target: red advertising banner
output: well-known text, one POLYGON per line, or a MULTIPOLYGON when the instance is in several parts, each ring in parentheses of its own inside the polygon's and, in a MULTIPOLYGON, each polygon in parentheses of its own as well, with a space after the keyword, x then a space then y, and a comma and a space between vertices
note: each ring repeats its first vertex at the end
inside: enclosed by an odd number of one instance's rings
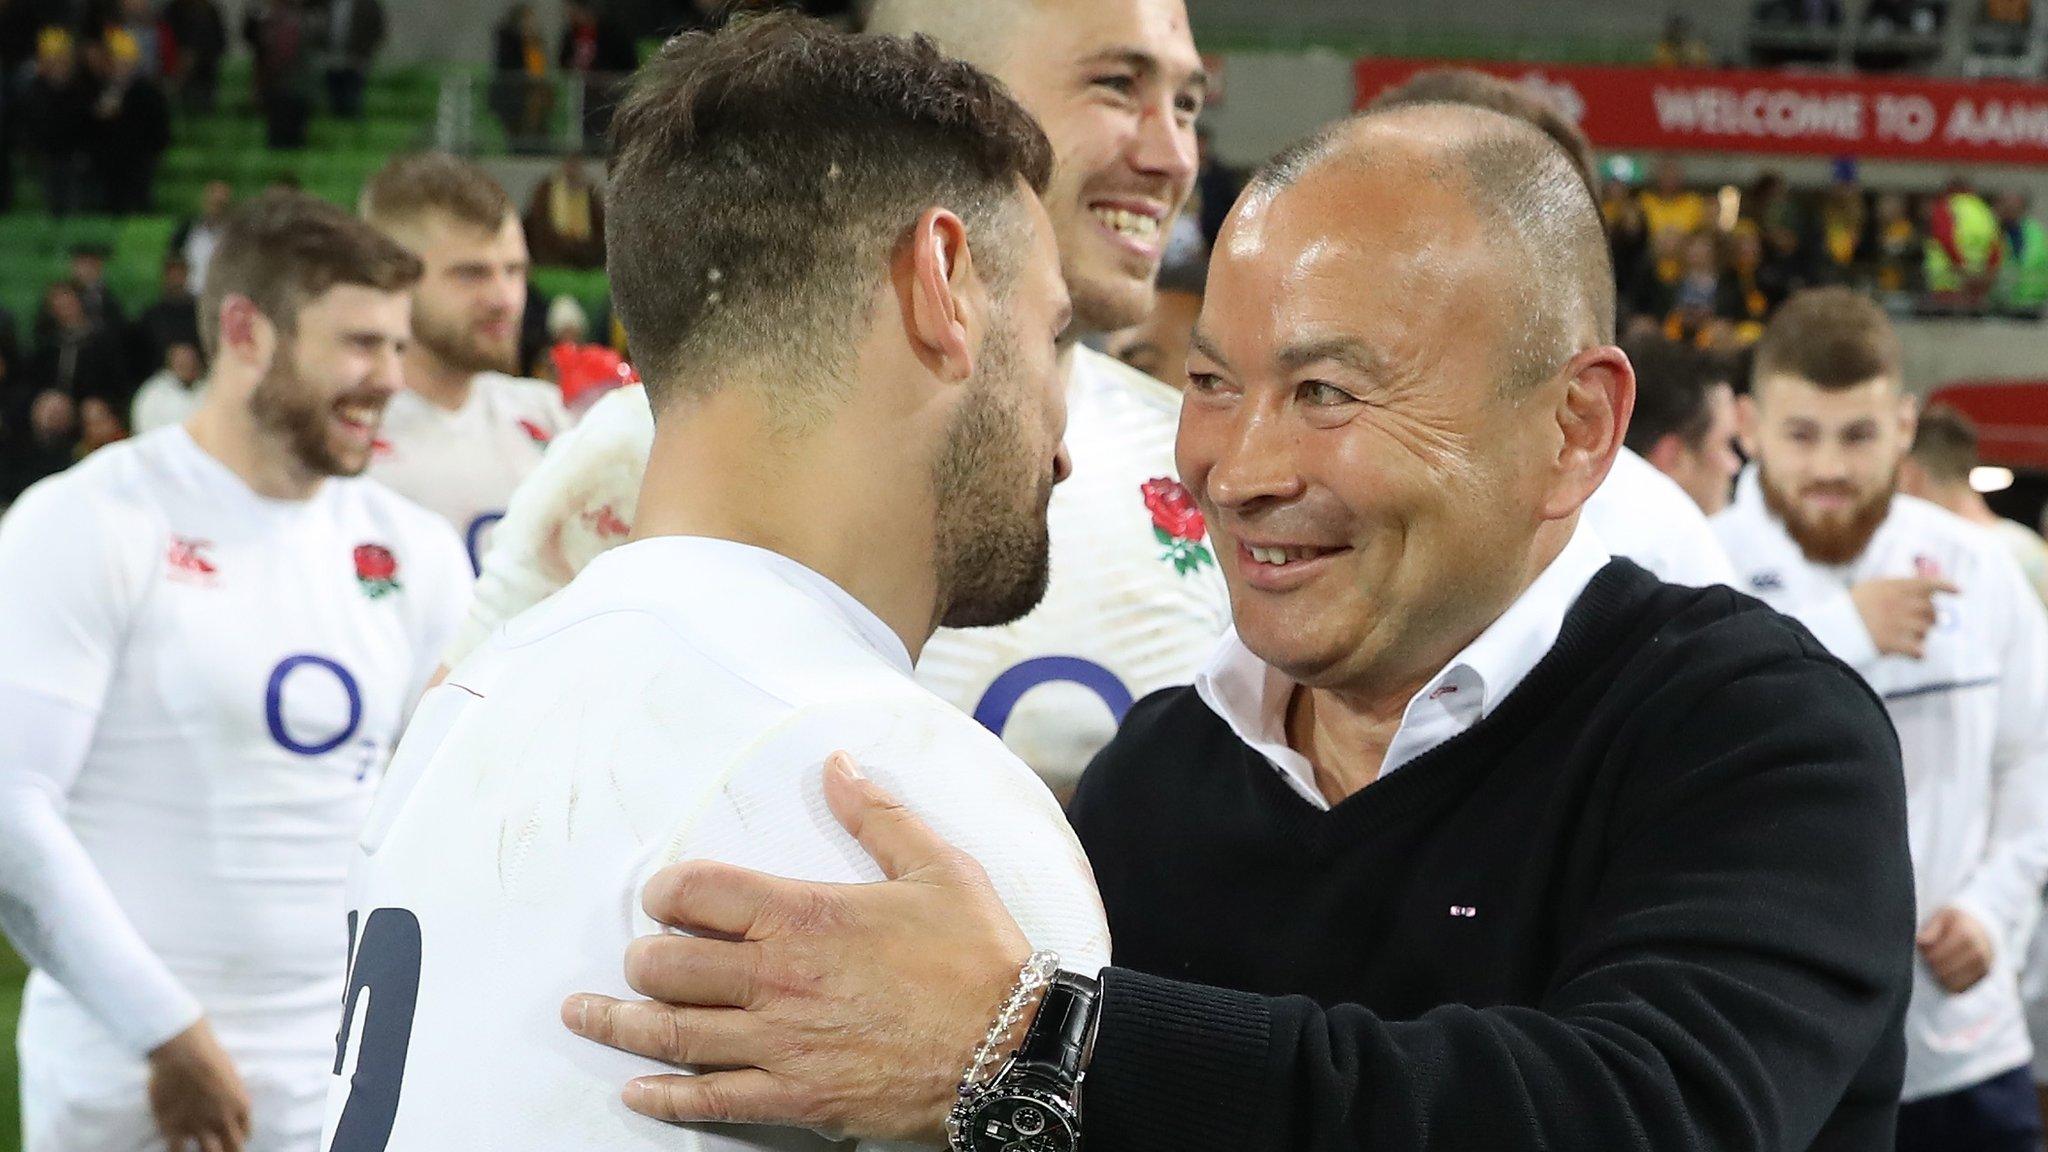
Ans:
POLYGON ((1427 68, 1468 65, 1545 91, 1603 149, 1773 153, 2048 166, 2048 86, 2007 82, 1969 82, 1880 77, 1841 77, 1765 72, 1458 62, 1404 59, 1364 59, 1355 65, 1356 106, 1427 68))

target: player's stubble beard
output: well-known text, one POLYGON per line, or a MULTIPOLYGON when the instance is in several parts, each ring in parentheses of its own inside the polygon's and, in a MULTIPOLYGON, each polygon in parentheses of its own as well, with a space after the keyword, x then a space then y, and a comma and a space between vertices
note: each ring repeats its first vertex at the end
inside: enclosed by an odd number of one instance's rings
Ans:
POLYGON ((518 331, 515 325, 509 340, 495 343, 460 317, 450 318, 423 307, 414 307, 413 338, 422 349, 456 370, 472 374, 488 371, 516 374, 518 370, 518 331))
POLYGON ((984 342, 981 364, 934 464, 933 485, 936 511, 934 554, 941 600, 940 625, 954 629, 1009 624, 1032 610, 1044 596, 1049 577, 1049 532, 1046 512, 1053 482, 1051 470, 1033 454, 1020 395, 1014 332, 992 328, 984 342))
POLYGON ((382 391, 358 392, 352 389, 335 396, 326 395, 297 371, 295 343, 288 339, 280 339, 270 367, 252 391, 249 402, 251 415, 258 428, 283 442, 307 474, 328 477, 353 477, 365 471, 371 458, 368 449, 356 454, 337 448, 331 437, 331 425, 338 407, 352 403, 369 404, 381 412, 388 398, 382 391))
MULTIPOLYGON (((1887 517, 1898 482, 1898 469, 1896 465, 1883 485, 1851 506, 1844 515, 1811 518, 1804 513, 1795 495, 1784 492, 1774 482, 1767 467, 1759 466, 1759 483, 1767 510, 1778 519, 1809 561, 1826 565, 1848 565, 1862 555, 1887 517)), ((1856 497, 1846 486, 1829 485, 1831 489, 1856 497)))

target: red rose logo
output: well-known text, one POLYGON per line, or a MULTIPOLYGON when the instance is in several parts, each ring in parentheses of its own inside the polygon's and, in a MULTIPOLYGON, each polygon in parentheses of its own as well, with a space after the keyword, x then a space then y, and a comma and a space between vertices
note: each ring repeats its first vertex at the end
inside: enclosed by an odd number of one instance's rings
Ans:
POLYGON ((393 553, 385 546, 366 543, 356 547, 353 552, 356 576, 365 594, 373 600, 401 588, 397 578, 397 562, 393 553))
POLYGON ((1190 574, 1206 564, 1214 564, 1213 556, 1203 541, 1206 530, 1204 517, 1191 496, 1180 482, 1167 476, 1148 480, 1140 489, 1153 522, 1155 536, 1166 549, 1161 558, 1172 562, 1181 575, 1190 574))

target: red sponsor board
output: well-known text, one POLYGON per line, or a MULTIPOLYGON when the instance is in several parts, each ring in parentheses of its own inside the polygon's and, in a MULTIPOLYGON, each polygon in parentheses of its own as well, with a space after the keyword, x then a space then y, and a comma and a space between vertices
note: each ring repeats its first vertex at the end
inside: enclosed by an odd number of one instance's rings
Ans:
POLYGON ((1966 82, 1806 75, 1765 72, 1367 59, 1355 64, 1356 104, 1361 108, 1380 92, 1430 67, 1472 67, 1543 90, 1584 129, 1600 148, 1871 157, 2048 166, 2048 86, 2005 82, 1966 82))

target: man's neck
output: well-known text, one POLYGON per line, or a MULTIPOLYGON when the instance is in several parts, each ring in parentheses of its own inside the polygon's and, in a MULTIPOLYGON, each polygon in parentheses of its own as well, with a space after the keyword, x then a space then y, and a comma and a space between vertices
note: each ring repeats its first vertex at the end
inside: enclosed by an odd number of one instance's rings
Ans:
POLYGON ((1989 506, 1981 494, 1965 485, 1958 485, 1945 490, 1936 502, 1943 507, 1966 520, 1982 525, 1996 525, 2001 519, 1989 506))
POLYGON ((257 426, 245 402, 230 402, 224 394, 228 390, 215 387, 196 413, 186 421, 186 429, 200 448, 236 475, 257 495, 274 500, 308 500, 317 493, 325 477, 306 469, 293 453, 257 426))
POLYGON ((408 347, 404 358, 403 371, 406 387, 431 405, 447 412, 459 411, 467 402, 472 391, 474 374, 450 365, 440 358, 427 351, 416 341, 408 347))
POLYGON ((827 578, 874 613, 900 638, 914 662, 938 624, 929 464, 831 429, 791 439, 770 429, 752 401, 730 387, 694 403, 693 412, 659 421, 636 513, 634 539, 676 535, 711 537, 752 545, 788 557, 827 578))

